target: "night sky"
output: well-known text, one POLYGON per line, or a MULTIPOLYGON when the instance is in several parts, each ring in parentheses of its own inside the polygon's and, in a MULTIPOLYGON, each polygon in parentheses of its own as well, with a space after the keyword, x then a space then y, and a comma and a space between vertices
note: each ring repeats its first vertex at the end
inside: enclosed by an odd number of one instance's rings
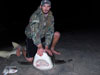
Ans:
MULTIPOLYGON (((52 4, 52 8, 51 9, 53 12, 55 19, 55 30, 56 30, 62 33, 73 32, 99 32, 99 24, 100 26, 99 20, 100 14, 99 9, 99 2, 98 2, 94 0, 63 0, 51 0, 52 4)), ((11 0, 7 1, 2 0, 4 1, 0 1, 0 35, 0 45, 1 45, 11 44, 11 41, 16 41, 25 40, 25 36, 24 31, 27 24, 28 24, 29 18, 33 12, 37 9, 40 4, 40 1, 42 0, 20 1, 16 0, 10 1, 11 0)))

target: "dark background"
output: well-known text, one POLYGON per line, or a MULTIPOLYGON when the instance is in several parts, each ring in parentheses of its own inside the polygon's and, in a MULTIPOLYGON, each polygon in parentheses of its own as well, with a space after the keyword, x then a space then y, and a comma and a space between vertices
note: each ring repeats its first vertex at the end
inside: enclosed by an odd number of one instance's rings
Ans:
MULTIPOLYGON (((100 24, 99 21, 100 14, 99 9, 99 2, 98 2, 94 0, 62 0, 51 0, 52 4, 52 9, 55 19, 55 30, 56 30, 62 33, 66 33, 66 36, 68 32, 81 32, 79 33, 95 32, 99 33, 100 32, 99 27, 100 24)), ((24 31, 27 24, 28 24, 29 18, 33 12, 37 9, 40 4, 41 0, 23 1, 14 0, 12 1, 6 1, 2 0, 4 1, 0 1, 0 48, 6 46, 11 46, 11 42, 13 41, 18 42, 24 41, 25 40, 25 36, 24 31)))

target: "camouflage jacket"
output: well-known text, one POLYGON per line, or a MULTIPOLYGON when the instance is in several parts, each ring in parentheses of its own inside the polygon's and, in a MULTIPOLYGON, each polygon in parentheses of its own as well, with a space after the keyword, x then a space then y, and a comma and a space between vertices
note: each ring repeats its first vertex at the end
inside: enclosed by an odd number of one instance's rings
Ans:
POLYGON ((54 32, 54 18, 51 11, 48 13, 47 17, 45 17, 45 16, 39 7, 38 10, 34 12, 30 18, 29 23, 26 28, 25 31, 26 36, 31 39, 33 40, 35 45, 42 44, 41 42, 41 38, 45 37, 45 46, 49 46, 52 40, 52 39, 54 32))

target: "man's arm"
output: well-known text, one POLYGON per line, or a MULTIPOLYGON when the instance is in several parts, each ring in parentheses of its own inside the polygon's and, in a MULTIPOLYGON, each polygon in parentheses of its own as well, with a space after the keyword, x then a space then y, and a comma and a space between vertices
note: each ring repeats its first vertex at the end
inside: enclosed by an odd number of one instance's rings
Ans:
POLYGON ((48 30, 45 36, 46 40, 45 41, 46 44, 45 47, 50 45, 54 34, 54 26, 52 24, 48 29, 48 30))
POLYGON ((39 18, 35 15, 33 14, 30 19, 29 24, 30 26, 32 39, 35 45, 38 47, 39 44, 41 44, 40 35, 39 31, 40 33, 39 26, 39 18))
POLYGON ((37 50, 37 54, 41 56, 43 55, 43 50, 44 52, 41 42, 40 35, 39 31, 40 33, 39 24, 39 19, 35 16, 36 17, 33 16, 31 20, 30 25, 32 37, 32 39, 34 43, 38 48, 37 50))
POLYGON ((54 19, 52 19, 52 22, 50 26, 48 26, 48 29, 45 36, 45 44, 46 42, 45 47, 48 48, 48 47, 51 43, 54 33, 54 19))

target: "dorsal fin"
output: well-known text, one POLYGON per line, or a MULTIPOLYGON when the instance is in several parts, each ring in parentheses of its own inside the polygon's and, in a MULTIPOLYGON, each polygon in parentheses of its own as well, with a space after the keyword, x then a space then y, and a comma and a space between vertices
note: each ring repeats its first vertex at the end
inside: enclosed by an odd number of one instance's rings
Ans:
POLYGON ((14 48, 14 49, 20 46, 18 43, 14 42, 12 42, 12 44, 14 48))

